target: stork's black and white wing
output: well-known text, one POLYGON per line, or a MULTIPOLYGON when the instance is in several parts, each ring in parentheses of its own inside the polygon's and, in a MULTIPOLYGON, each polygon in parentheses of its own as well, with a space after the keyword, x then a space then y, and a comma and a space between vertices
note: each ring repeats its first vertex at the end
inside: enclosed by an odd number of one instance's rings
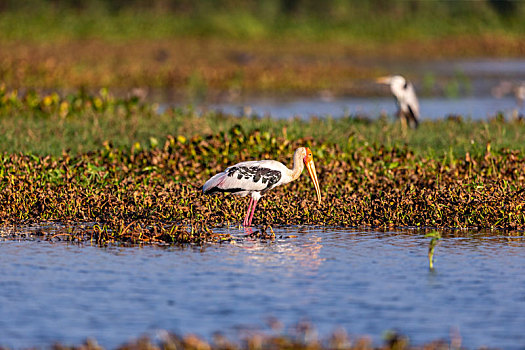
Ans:
POLYGON ((227 168, 226 170, 215 175, 204 184, 203 189, 203 193, 207 194, 211 194, 219 192, 227 192, 236 194, 241 196, 245 196, 254 191, 263 194, 274 187, 283 183, 289 170, 281 163, 273 160, 263 160, 261 161, 254 161, 242 162, 227 168))

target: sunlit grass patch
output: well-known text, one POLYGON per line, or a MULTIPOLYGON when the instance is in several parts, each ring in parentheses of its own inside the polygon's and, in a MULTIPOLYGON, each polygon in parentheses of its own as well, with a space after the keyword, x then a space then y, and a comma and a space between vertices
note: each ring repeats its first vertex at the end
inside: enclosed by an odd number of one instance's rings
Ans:
MULTIPOLYGON (((352 115, 341 117, 313 117, 309 119, 275 119, 270 117, 234 115, 211 111, 199 112, 191 106, 160 109, 157 104, 141 102, 138 97, 118 98, 104 89, 93 95, 82 91, 63 95, 55 93, 20 92, 0 87, 0 130, 4 136, 0 140, 0 152, 15 153, 27 153, 58 156, 65 152, 70 154, 85 153, 107 147, 130 150, 148 150, 160 147, 167 136, 189 140, 195 137, 207 137, 214 134, 233 133, 217 151, 225 154, 231 163, 239 158, 228 149, 233 139, 246 140, 245 135, 255 133, 257 139, 271 137, 273 145, 279 137, 289 141, 307 137, 326 145, 337 145, 342 152, 350 153, 359 148, 368 147, 407 148, 417 156, 439 160, 449 166, 466 157, 477 157, 488 153, 498 153, 502 148, 523 152, 525 148, 525 123, 519 119, 506 121, 499 118, 477 121, 462 118, 423 121, 419 129, 407 133, 393 117, 366 119, 352 115)), ((262 142, 251 156, 258 157, 263 153, 262 142)))

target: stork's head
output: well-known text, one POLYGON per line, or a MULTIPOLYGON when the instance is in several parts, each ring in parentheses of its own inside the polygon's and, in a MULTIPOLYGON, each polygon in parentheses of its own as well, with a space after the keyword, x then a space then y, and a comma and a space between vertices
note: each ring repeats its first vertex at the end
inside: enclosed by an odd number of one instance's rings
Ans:
POLYGON ((322 200, 321 197, 320 189, 315 167, 311 150, 307 147, 302 147, 297 151, 301 152, 302 159, 314 184, 319 204, 320 204, 322 200))
POLYGON ((407 80, 403 77, 399 75, 395 75, 391 76, 387 76, 381 77, 376 79, 376 82, 382 84, 390 85, 392 92, 395 94, 399 93, 407 87, 407 80))

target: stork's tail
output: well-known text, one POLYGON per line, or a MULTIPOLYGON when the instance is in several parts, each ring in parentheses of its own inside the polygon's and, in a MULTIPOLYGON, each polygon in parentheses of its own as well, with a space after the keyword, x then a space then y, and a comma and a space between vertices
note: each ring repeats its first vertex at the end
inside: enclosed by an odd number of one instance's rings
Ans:
POLYGON ((203 186, 202 190, 204 194, 212 194, 218 192, 220 192, 219 185, 223 182, 227 175, 224 171, 215 175, 207 181, 206 182, 203 186))

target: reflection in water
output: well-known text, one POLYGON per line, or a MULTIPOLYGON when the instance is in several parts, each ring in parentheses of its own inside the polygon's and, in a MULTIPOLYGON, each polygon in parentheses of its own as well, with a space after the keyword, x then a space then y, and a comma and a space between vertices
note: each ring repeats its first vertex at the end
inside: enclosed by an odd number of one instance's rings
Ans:
POLYGON ((235 237, 234 242, 198 247, 127 247, 111 246, 104 248, 61 243, 0 241, 0 306, 0 337, 2 344, 14 348, 50 345, 56 341, 79 344, 87 337, 95 337, 105 347, 114 347, 146 332, 153 334, 160 329, 184 333, 195 333, 208 337, 218 330, 233 339, 241 329, 263 329, 267 316, 274 316, 287 327, 307 318, 318 328, 320 337, 340 326, 352 336, 368 335, 378 344, 385 329, 396 329, 410 337, 413 345, 440 338, 454 340, 450 335, 451 329, 458 329, 462 346, 473 348, 485 345, 513 349, 525 344, 522 327, 525 322, 525 276, 522 272, 525 261, 525 242, 522 232, 502 233, 456 230, 442 231, 434 271, 428 269, 428 238, 423 237, 429 230, 374 231, 362 229, 288 227, 275 230, 275 240, 251 239, 242 229, 223 229, 235 237))
POLYGON ((235 244, 239 249, 250 251, 254 254, 244 255, 245 264, 251 263, 264 264, 268 265, 272 264, 280 268, 284 268, 291 273, 296 269, 300 269, 303 274, 315 273, 324 259, 320 255, 322 239, 321 235, 313 235, 305 236, 300 245, 293 241, 293 240, 299 232, 292 228, 287 228, 279 230, 279 235, 272 240, 267 242, 249 237, 254 233, 252 227, 243 228, 244 236, 240 237, 230 230, 226 232, 240 238, 235 244), (269 250, 272 254, 267 254, 269 250))

